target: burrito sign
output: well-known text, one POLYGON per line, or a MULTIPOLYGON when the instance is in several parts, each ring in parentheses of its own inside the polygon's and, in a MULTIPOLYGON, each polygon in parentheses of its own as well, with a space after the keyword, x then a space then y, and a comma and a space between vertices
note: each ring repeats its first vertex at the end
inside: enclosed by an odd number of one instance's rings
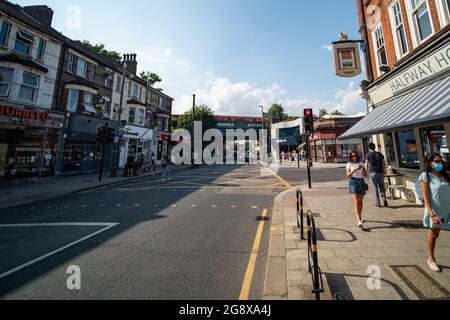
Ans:
POLYGON ((359 48, 359 43, 354 41, 348 40, 341 41, 333 42, 332 45, 333 52, 335 65, 335 74, 341 77, 354 77, 362 73, 359 48))
POLYGON ((12 118, 13 117, 26 120, 39 120, 45 122, 49 119, 49 113, 45 112, 38 112, 27 110, 19 109, 11 107, 0 106, 0 116, 4 115, 12 118))

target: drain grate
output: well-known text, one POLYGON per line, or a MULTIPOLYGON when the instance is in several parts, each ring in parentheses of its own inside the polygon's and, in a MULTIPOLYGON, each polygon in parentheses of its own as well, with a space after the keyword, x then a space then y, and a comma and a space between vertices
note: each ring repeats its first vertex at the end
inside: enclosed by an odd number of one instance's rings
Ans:
POLYGON ((390 266, 394 271, 411 289, 421 300, 450 300, 450 292, 424 271, 423 269, 416 265, 394 265, 390 266))
POLYGON ((417 220, 414 220, 410 221, 393 221, 393 223, 407 230, 414 230, 423 229, 423 221, 417 220))
POLYGON ((256 221, 270 221, 270 217, 257 216, 256 219, 256 221))

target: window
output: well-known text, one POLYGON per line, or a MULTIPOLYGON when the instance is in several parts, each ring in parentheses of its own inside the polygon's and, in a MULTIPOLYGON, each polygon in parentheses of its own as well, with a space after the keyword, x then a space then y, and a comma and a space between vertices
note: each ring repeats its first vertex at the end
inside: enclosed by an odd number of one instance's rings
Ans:
POLYGON ((33 35, 21 30, 18 30, 16 36, 16 40, 14 49, 15 51, 25 55, 30 55, 33 44, 35 40, 33 35))
POLYGON ((25 100, 30 101, 34 101, 36 97, 36 93, 38 89, 39 79, 39 77, 35 75, 27 73, 24 73, 22 82, 19 93, 19 98, 25 100))
POLYGON ((86 63, 87 65, 87 77, 90 81, 94 81, 95 73, 95 65, 91 63, 86 63))
POLYGON ((138 99, 139 97, 139 92, 138 94, 139 86, 137 84, 133 83, 132 86, 132 97, 138 99))
POLYGON ((397 133, 397 137, 399 152, 400 160, 399 158, 400 167, 416 169, 420 169, 419 159, 417 149, 417 145, 415 136, 413 130, 404 130, 397 133))
POLYGON ((105 77, 104 84, 105 87, 110 88, 112 87, 113 77, 111 73, 107 73, 105 77))
POLYGON ((450 23, 450 0, 436 0, 440 23, 442 28, 443 28, 448 24, 450 23))
POLYGON ((131 81, 127 81, 126 84, 128 97, 131 97, 131 90, 132 84, 131 86, 131 81))
POLYGON ((444 126, 440 125, 441 126, 428 127, 420 130, 424 155, 431 154, 439 153, 442 157, 445 162, 446 169, 450 169, 450 159, 448 143, 446 134, 444 126))
POLYGON ((377 73, 380 74, 380 69, 379 71, 380 66, 385 65, 387 65, 387 59, 385 46, 383 32, 381 25, 381 24, 373 30, 373 39, 375 43, 374 47, 375 47, 376 52, 377 64, 378 68, 377 69, 377 73))
POLYGON ((5 21, 3 21, 1 25, 0 34, 0 45, 3 46, 7 46, 8 42, 9 33, 11 28, 11 24, 10 24, 5 21))
POLYGON ((147 103, 150 104, 151 104, 151 91, 147 90, 147 103))
POLYGON ((135 122, 136 108, 130 108, 129 113, 129 118, 128 122, 132 124, 136 123, 135 122))
POLYGON ((158 108, 163 109, 164 109, 165 105, 164 107, 164 98, 160 97, 159 96, 158 103, 158 108))
POLYGON ((116 89, 117 92, 121 92, 122 88, 122 77, 118 76, 117 75, 117 79, 116 84, 117 84, 116 89))
POLYGON ((386 133, 386 159, 388 164, 391 165, 397 165, 395 153, 394 141, 392 133, 388 133, 387 135, 386 133))
POLYGON ((391 7, 391 15, 393 32, 395 43, 395 47, 398 59, 400 59, 405 56, 408 52, 406 37, 404 25, 399 1, 396 1, 391 7))
POLYGON ((69 89, 68 94, 68 96, 66 110, 70 112, 77 112, 78 102, 79 94, 79 90, 71 89, 69 89))
POLYGON ((71 73, 73 73, 73 67, 74 57, 72 53, 68 53, 67 58, 67 71, 71 73))
POLYGON ((139 125, 143 125, 144 124, 145 116, 145 110, 140 109, 139 112, 138 123, 139 125))
POLYGON ((83 103, 92 105, 93 99, 93 94, 89 92, 84 92, 84 94, 83 103))
POLYGON ((83 58, 78 58, 77 68, 76 73, 76 75, 83 77, 86 77, 86 71, 87 73, 86 67, 87 63, 86 60, 82 59, 83 58))
POLYGON ((8 97, 10 90, 12 82, 13 75, 14 73, 14 69, 8 68, 0 67, 0 97, 8 97))
POLYGON ((44 55, 46 44, 46 40, 39 38, 37 51, 36 54, 36 59, 43 61, 44 55))
POLYGON ((409 0, 411 16, 412 25, 414 37, 416 41, 416 45, 418 45, 424 41, 433 34, 433 26, 432 26, 430 14, 427 2, 426 0, 409 0))

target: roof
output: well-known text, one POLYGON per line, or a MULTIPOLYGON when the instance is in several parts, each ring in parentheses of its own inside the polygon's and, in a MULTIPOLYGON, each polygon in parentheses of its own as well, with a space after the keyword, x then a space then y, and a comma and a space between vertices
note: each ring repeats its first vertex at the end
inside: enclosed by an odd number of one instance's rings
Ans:
POLYGON ((0 61, 11 62, 16 63, 34 68, 42 71, 46 73, 49 72, 47 68, 35 62, 29 57, 17 54, 11 53, 10 54, 6 54, 0 55, 0 61))

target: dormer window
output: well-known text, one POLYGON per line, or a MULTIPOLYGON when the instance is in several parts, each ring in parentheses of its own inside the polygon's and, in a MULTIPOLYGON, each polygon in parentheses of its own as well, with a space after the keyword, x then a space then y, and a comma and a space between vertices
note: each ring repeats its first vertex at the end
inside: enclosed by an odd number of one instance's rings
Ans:
POLYGON ((18 30, 16 36, 16 40, 14 50, 19 53, 26 55, 30 55, 31 51, 32 48, 35 40, 33 35, 27 32, 20 30, 18 30))

